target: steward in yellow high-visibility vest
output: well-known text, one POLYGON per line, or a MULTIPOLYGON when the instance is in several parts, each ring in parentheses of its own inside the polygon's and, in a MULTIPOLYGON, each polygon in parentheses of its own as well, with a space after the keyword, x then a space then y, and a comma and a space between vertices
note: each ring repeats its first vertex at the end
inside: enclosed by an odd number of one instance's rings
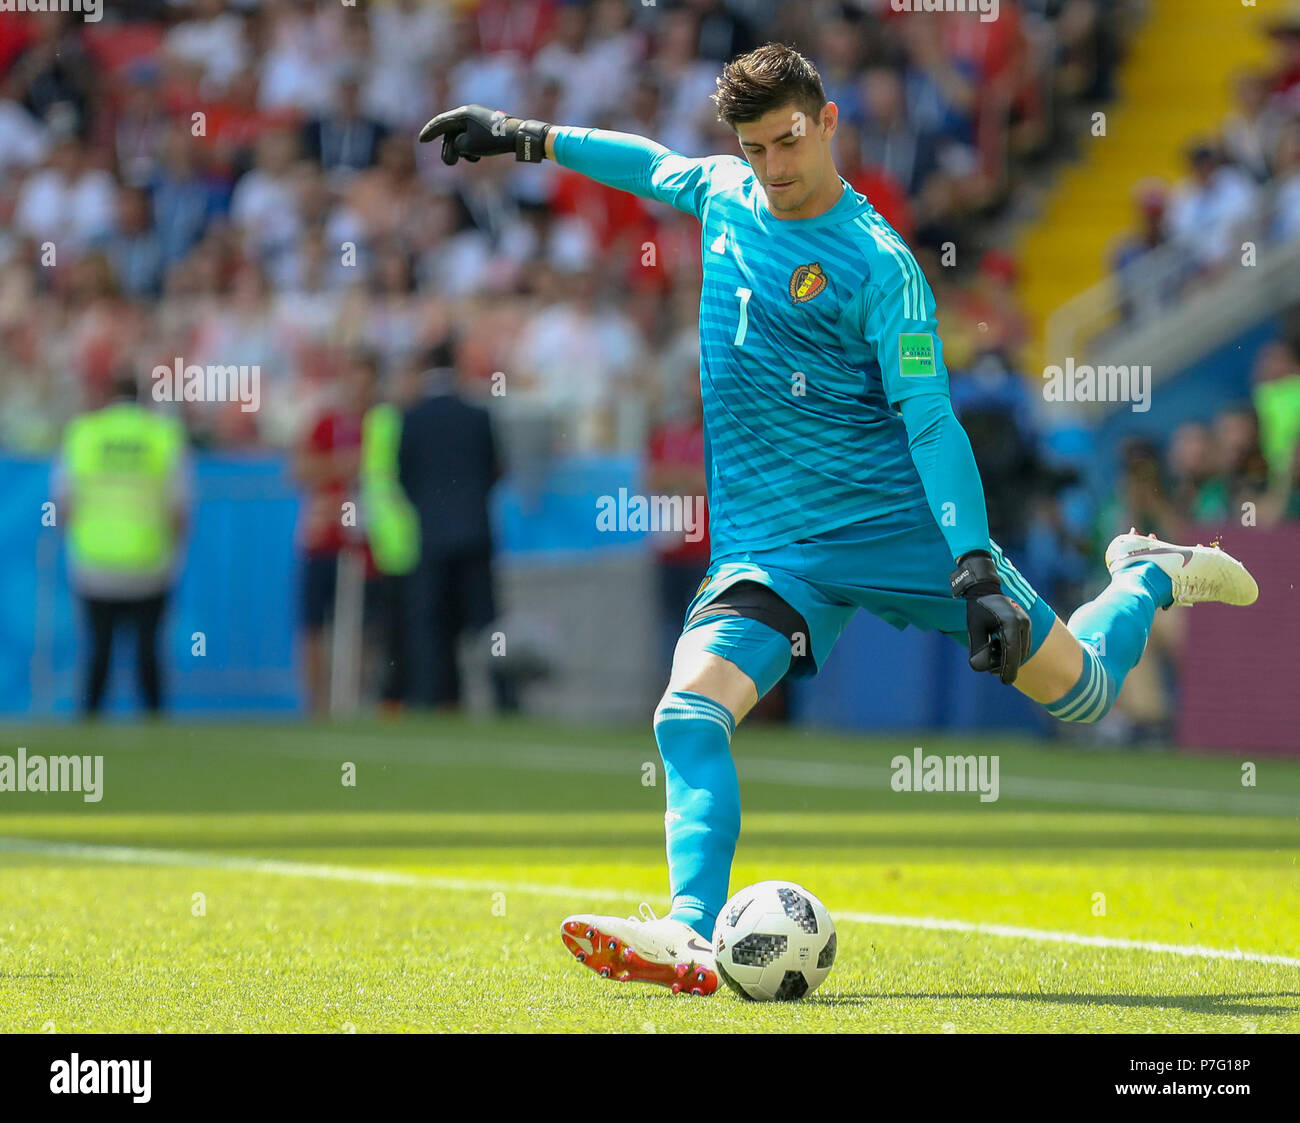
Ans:
POLYGON ((188 502, 188 461, 185 429, 178 420, 158 414, 137 403, 134 377, 117 379, 112 402, 102 409, 75 418, 67 427, 56 482, 61 525, 66 526, 72 587, 86 608, 91 643, 85 681, 84 710, 91 715, 100 709, 107 680, 114 632, 120 626, 130 626, 136 632, 139 682, 147 709, 156 713, 161 707, 161 678, 157 654, 157 637, 166 597, 174 578, 176 556, 188 502))
POLYGON ((421 547, 419 517, 399 482, 398 453, 403 421, 400 408, 387 402, 372 406, 363 417, 359 474, 365 529, 373 561, 380 575, 377 588, 383 625, 386 670, 381 688, 382 703, 389 708, 405 702, 409 687, 407 679, 407 650, 408 578, 419 562, 421 547))
POLYGON ((401 575, 411 572, 418 562, 420 553, 420 532, 418 514, 402 490, 398 477, 398 454, 402 425, 401 411, 394 404, 382 403, 370 408, 363 418, 360 461, 361 494, 367 537, 376 568, 384 575, 401 575))

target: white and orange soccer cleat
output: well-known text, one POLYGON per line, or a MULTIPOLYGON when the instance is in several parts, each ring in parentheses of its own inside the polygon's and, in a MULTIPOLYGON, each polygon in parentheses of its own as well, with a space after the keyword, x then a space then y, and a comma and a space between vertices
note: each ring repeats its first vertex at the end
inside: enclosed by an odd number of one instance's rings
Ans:
POLYGON ((1133 528, 1129 533, 1117 536, 1107 548, 1105 559, 1109 572, 1113 575, 1122 569, 1142 561, 1151 561, 1171 578, 1175 606, 1211 602, 1242 606, 1253 604, 1258 598, 1257 582, 1241 563, 1215 545, 1186 547, 1163 542, 1152 535, 1140 535, 1133 528))
POLYGON ((571 916, 562 921, 561 939, 578 961, 605 978, 626 982, 647 982, 669 987, 673 993, 712 995, 719 985, 712 946, 688 925, 672 918, 658 918, 644 902, 640 907, 640 917, 623 918, 585 914, 571 916))

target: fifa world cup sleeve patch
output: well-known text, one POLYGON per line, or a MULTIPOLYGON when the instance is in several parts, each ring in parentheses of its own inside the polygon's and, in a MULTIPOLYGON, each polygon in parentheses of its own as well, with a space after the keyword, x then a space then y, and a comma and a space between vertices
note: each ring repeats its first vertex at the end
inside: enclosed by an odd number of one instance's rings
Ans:
POLYGON ((905 377, 935 376, 936 372, 933 335, 929 333, 902 333, 899 337, 899 346, 900 374, 905 377))

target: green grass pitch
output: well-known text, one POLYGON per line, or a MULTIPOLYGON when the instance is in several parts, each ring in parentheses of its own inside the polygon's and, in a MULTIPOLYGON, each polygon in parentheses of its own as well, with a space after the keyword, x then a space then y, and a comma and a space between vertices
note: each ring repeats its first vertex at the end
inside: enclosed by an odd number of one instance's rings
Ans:
POLYGON ((1257 786, 1244 787, 1239 759, 1088 753, 999 739, 867 738, 746 726, 735 738, 746 814, 731 888, 771 877, 799 881, 822 898, 838 922, 839 960, 821 991, 796 1004, 746 1004, 725 991, 709 999, 674 997, 659 988, 602 981, 571 959, 558 938, 559 920, 575 910, 633 914, 640 899, 665 908, 662 775, 649 730, 593 729, 525 722, 413 719, 391 724, 6 728, 0 754, 103 753, 104 799, 91 805, 75 794, 0 793, 0 1032, 758 1031, 999 1032, 1295 1032, 1300 1029, 1299 764, 1258 760, 1257 786), (918 743, 929 753, 998 753, 1002 798, 890 791, 888 761, 918 743), (1207 949, 1249 952, 1261 959, 1214 957, 1207 949))

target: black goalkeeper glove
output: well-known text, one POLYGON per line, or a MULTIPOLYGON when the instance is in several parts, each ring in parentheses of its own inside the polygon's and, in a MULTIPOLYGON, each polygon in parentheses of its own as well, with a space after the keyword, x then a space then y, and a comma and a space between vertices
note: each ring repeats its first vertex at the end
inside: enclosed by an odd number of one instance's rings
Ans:
POLYGON ((545 138, 552 125, 534 120, 523 120, 480 105, 467 105, 439 114, 427 123, 420 132, 419 141, 423 143, 442 137, 442 160, 449 165, 455 165, 460 158, 473 162, 484 156, 514 153, 518 161, 540 163, 545 157, 545 138))
POLYGON ((987 551, 971 551, 958 560, 957 569, 949 578, 954 597, 965 598, 967 605, 967 623, 970 651, 969 663, 973 670, 998 674, 1004 684, 1013 683, 1031 647, 1031 622, 1024 609, 1004 595, 993 558, 987 551))

